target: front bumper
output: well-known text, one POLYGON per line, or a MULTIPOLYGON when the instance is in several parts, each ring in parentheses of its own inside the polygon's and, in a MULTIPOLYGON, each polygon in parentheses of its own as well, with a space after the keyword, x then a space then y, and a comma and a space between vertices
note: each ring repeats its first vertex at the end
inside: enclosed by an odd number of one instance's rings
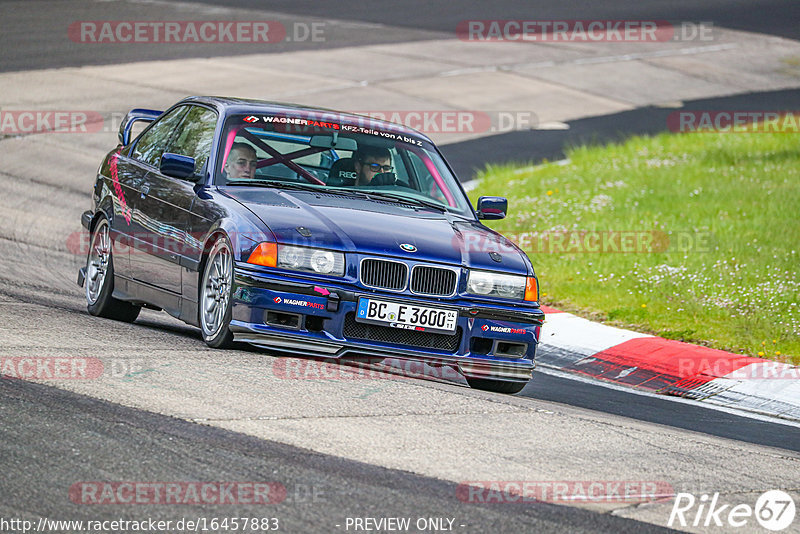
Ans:
POLYGON ((463 299, 440 299, 383 293, 366 289, 355 289, 338 282, 309 282, 249 269, 238 264, 234 269, 235 283, 231 327, 235 341, 245 342, 279 352, 334 358, 393 358, 452 366, 465 376, 511 381, 526 381, 531 378, 539 335, 544 313, 537 307, 486 306, 463 299), (422 333, 383 326, 368 325, 355 320, 358 299, 362 296, 392 300, 433 307, 446 307, 459 310, 455 334, 422 333))

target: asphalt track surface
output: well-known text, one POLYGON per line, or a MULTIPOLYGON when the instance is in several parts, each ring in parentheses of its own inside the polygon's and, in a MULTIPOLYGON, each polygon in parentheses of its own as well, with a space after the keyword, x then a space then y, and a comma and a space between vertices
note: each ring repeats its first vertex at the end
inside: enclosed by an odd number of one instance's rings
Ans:
MULTIPOLYGON (((457 517, 465 532, 512 531, 626 532, 659 531, 658 527, 606 514, 538 503, 498 508, 466 506, 455 498, 454 483, 354 461, 123 406, 44 385, 0 379, 0 462, 4 475, 0 481, 0 515, 7 517, 54 517, 80 519, 162 517, 174 520, 176 510, 156 507, 139 510, 77 506, 63 498, 69 486, 77 480, 278 480, 286 485, 290 499, 275 508, 289 532, 339 530, 334 526, 348 515, 457 517), (307 489, 318 488, 322 496, 308 498, 307 489)), ((0 71, 170 58, 252 53, 252 48, 231 46, 200 50, 196 47, 120 47, 101 56, 83 47, 63 44, 63 20, 157 19, 174 8, 163 3, 33 2, 0 3, 0 11, 25 4, 21 25, 19 15, 0 19, 0 71)), ((556 408, 561 405, 769 447, 800 452, 800 432, 796 427, 744 417, 685 403, 651 397, 634 397, 626 392, 540 373, 518 397, 556 408)), ((276 20, 309 20, 328 17, 368 24, 387 24, 378 31, 356 32, 342 25, 332 46, 429 39, 450 35, 460 19, 532 18, 529 2, 460 2, 457 14, 447 10, 451 2, 360 3, 356 2, 251 2, 239 0, 227 4, 276 14, 276 20)), ((579 3, 564 7, 562 1, 537 5, 536 19, 578 18, 645 19, 711 21, 728 27, 798 38, 798 2, 711 1, 579 3)), ((670 110, 646 108, 614 115, 570 122, 570 130, 517 132, 445 147, 448 158, 464 176, 487 162, 511 161, 521 148, 537 147, 530 160, 557 159, 569 143, 616 140, 638 133, 655 133, 670 110)), ((798 106, 798 91, 781 91, 684 104, 699 109, 713 109, 712 105, 784 109, 798 106)), ((50 297, 40 282, 21 279, 3 287, 2 296, 9 301, 46 303, 50 297)), ((196 330, 157 324, 164 346, 189 340, 200 345, 196 330)), ((53 311, 64 318, 81 306, 77 289, 72 293, 57 291, 57 299, 69 299, 69 307, 53 311)), ((30 248, 5 248, 19 255, 5 260, 24 264, 31 256, 30 248)), ((183 516, 209 516, 209 509, 189 506, 180 509, 183 516)), ((276 52, 313 45, 307 43, 288 43, 269 50, 276 52)), ((72 265, 57 274, 73 277, 72 265)), ((237 512, 265 514, 242 506, 237 512)))
MULTIPOLYGON (((385 24, 394 26, 452 33, 459 22, 466 20, 522 19, 549 20, 664 20, 673 22, 686 21, 709 21, 725 27, 798 39, 800 33, 797 22, 800 18, 800 4, 791 0, 707 0, 700 2, 693 0, 615 0, 604 2, 589 0, 575 0, 568 2, 552 0, 532 2, 525 0, 498 0, 487 2, 476 0, 460 0, 456 10, 452 9, 453 3, 445 0, 414 0, 402 2, 374 2, 366 4, 355 1, 343 2, 321 2, 313 0, 300 0, 287 5, 281 1, 235 0, 227 4, 251 8, 257 7, 301 15, 310 15, 385 24)), ((200 0, 201 3, 214 4, 213 0, 200 0)))
MULTIPOLYGON (((0 412, 3 422, 0 432, 0 456, 3 466, 1 517, 89 520, 151 518, 165 520, 232 515, 230 506, 182 505, 179 512, 170 504, 140 507, 104 505, 88 506, 64 501, 68 489, 75 481, 96 481, 100 472, 106 480, 142 481, 208 480, 277 482, 286 488, 286 501, 273 505, 236 505, 236 517, 277 517, 284 532, 345 532, 346 516, 453 518, 455 532, 641 532, 643 524, 628 519, 544 503, 522 503, 512 506, 466 504, 458 499, 455 484, 316 453, 282 444, 115 405, 45 386, 13 380, 0 380, 0 412)), ((669 530, 647 525, 648 532, 665 532, 669 530)))
MULTIPOLYGON (((458 10, 448 0, 412 0, 401 2, 374 2, 318 0, 293 1, 233 0, 226 2, 207 0, 168 2, 161 0, 125 2, 87 2, 83 0, 5 0, 0 5, 0 48, 5 52, 0 59, 0 72, 71 66, 120 63, 145 60, 254 54, 254 46, 247 44, 195 45, 118 44, 99 53, 89 45, 73 42, 66 38, 65 21, 140 20, 218 20, 217 6, 240 9, 239 20, 276 20, 285 25, 335 20, 326 29, 326 48, 453 37, 459 22, 465 20, 521 19, 548 20, 664 20, 672 22, 708 22, 725 27, 796 39, 800 39, 800 3, 790 0, 690 0, 650 1, 624 0, 598 2, 594 0, 529 2, 525 0, 505 0, 489 2, 478 0, 458 0, 458 10)), ((308 41, 289 41, 258 47, 257 53, 277 53, 289 50, 308 50, 322 45, 308 41)))
MULTIPOLYGON (((568 19, 653 20, 708 22, 720 26, 800 40, 800 2, 789 0, 633 1, 597 2, 585 0, 567 3, 551 1, 532 3, 520 0, 504 0, 499 2, 459 1, 459 10, 452 10, 452 2, 419 0, 375 3, 318 1, 283 2, 254 0, 234 0, 222 3, 211 0, 166 2, 159 0, 124 2, 88 2, 84 0, 44 0, 0 1, 0 72, 141 61, 267 53, 452 38, 459 21, 471 19, 525 19, 548 20, 568 19), (325 42, 287 41, 266 45, 240 44, 148 44, 120 43, 102 47, 102 54, 90 44, 72 42, 66 35, 65 22, 116 20, 230 20, 277 20, 290 29, 295 24, 325 23, 325 42)), ((483 166, 523 160, 532 163, 562 159, 568 146, 619 141, 634 135, 654 134, 665 130, 666 116, 678 110, 796 110, 800 105, 800 90, 782 90, 682 102, 680 108, 642 107, 624 112, 569 121, 567 130, 530 130, 516 131, 442 146, 442 151, 461 180, 470 181, 483 166)))

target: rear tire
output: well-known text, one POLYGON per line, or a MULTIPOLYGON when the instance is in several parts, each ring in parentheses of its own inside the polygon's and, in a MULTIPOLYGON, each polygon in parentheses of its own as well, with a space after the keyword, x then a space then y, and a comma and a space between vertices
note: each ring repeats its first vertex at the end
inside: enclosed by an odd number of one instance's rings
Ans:
POLYGON ((198 317, 202 332, 203 339, 209 347, 221 349, 233 347, 233 335, 229 328, 232 315, 233 269, 232 251, 228 238, 223 235, 213 243, 203 270, 199 288, 198 317))
POLYGON ((97 224, 92 234, 89 251, 87 255, 85 289, 88 312, 92 315, 127 322, 132 322, 138 317, 141 307, 112 297, 114 285, 114 273, 109 224, 106 218, 102 218, 97 224))
POLYGON ((466 377, 466 379, 471 388, 505 394, 515 394, 520 392, 526 386, 528 382, 512 382, 481 378, 466 377))

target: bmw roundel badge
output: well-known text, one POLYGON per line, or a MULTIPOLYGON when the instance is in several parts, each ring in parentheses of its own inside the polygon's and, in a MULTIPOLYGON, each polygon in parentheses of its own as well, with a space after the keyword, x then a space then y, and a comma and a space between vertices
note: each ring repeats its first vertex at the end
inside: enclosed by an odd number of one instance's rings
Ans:
POLYGON ((411 244, 403 243, 404 244, 400 244, 400 248, 405 251, 408 252, 416 252, 418 248, 411 244))

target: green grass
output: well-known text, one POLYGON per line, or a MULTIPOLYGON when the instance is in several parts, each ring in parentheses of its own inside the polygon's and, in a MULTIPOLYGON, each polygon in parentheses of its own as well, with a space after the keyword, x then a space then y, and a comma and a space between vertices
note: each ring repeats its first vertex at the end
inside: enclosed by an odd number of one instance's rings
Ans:
POLYGON ((505 220, 487 223, 520 244, 527 251, 539 276, 543 303, 593 319, 667 337, 781 361, 800 362, 800 192, 800 136, 791 134, 724 134, 705 133, 632 138, 623 144, 600 147, 580 147, 569 150, 567 164, 490 166, 481 173, 479 185, 470 195, 474 201, 483 194, 509 197, 509 215, 505 220), (655 236, 655 244, 638 252, 591 252, 580 246, 559 248, 555 240, 562 239, 564 231, 641 232, 641 236, 655 236), (536 235, 550 236, 549 249, 536 235))

